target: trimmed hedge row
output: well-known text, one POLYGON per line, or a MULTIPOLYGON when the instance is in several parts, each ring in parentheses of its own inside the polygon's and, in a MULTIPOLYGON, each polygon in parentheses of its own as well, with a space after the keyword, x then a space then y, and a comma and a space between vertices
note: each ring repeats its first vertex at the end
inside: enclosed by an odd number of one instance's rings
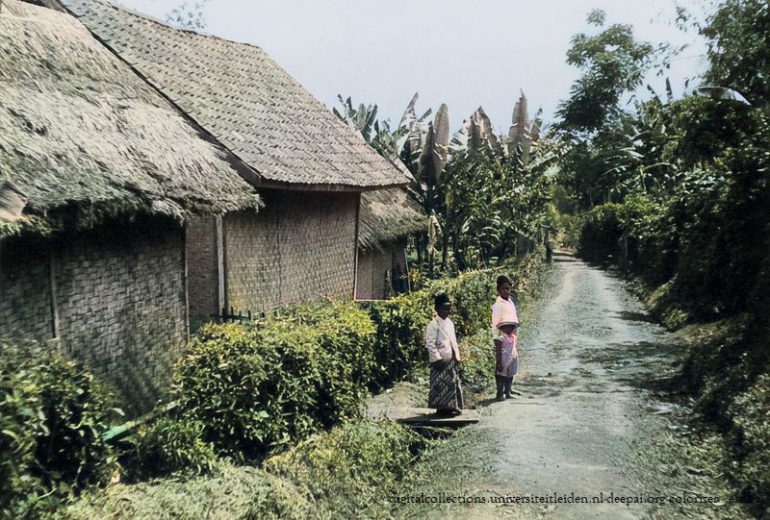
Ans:
POLYGON ((138 485, 116 484, 106 493, 88 495, 63 510, 63 517, 69 520, 90 520, 96 518, 129 518, 133 520, 155 520, 161 518, 228 520, 303 520, 307 518, 390 518, 391 508, 386 496, 397 492, 405 473, 413 463, 417 455, 429 442, 405 426, 387 421, 356 420, 346 422, 329 433, 315 436, 266 461, 261 469, 246 465, 234 466, 220 461, 209 476, 152 480, 138 485))
POLYGON ((372 351, 375 329, 367 314, 350 302, 328 305, 310 304, 288 309, 262 320, 243 324, 206 325, 200 336, 191 342, 187 354, 177 366, 172 394, 179 404, 178 413, 187 420, 194 420, 204 424, 203 437, 221 452, 237 460, 258 459, 269 450, 286 446, 294 439, 303 438, 358 412, 374 367, 372 351))
POLYGON ((484 271, 469 271, 455 278, 435 281, 422 290, 379 302, 371 302, 367 304, 372 320, 377 325, 377 363, 380 369, 373 381, 372 390, 383 388, 408 375, 414 367, 425 366, 427 362, 423 338, 425 327, 434 315, 433 298, 440 293, 447 293, 454 307, 451 316, 460 342, 490 327, 491 306, 497 296, 496 289, 496 279, 501 273, 510 276, 514 283, 514 294, 528 292, 535 281, 537 270, 542 261, 543 255, 528 255, 516 267, 508 265, 484 271))
MULTIPOLYGON (((192 341, 187 354, 176 367, 173 395, 180 405, 177 409, 178 416, 203 424, 203 439, 215 446, 218 452, 239 461, 260 459, 271 450, 280 449, 315 432, 327 429, 347 418, 359 416, 369 391, 380 389, 409 374, 414 367, 427 365, 422 338, 424 328, 433 315, 433 297, 440 292, 448 293, 454 304, 453 318, 460 339, 488 326, 489 310, 495 294, 495 279, 503 271, 512 275, 510 266, 494 270, 467 273, 453 279, 436 281, 423 290, 382 302, 318 302, 284 308, 261 320, 242 324, 214 324, 205 326, 199 337, 192 341)), ((529 259, 518 271, 529 275, 537 261, 529 259)))

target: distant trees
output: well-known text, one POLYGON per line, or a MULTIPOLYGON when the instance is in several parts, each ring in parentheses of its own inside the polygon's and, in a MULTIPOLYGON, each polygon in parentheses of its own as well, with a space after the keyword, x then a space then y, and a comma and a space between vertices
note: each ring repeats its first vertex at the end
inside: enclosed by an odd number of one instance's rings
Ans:
MULTIPOLYGON (((770 30, 770 6, 754 0, 724 0, 699 30, 709 41, 707 83, 716 88, 699 90, 708 97, 689 96, 676 101, 669 87, 663 97, 656 93, 646 101, 636 100, 621 111, 617 100, 640 84, 641 76, 633 72, 650 67, 660 49, 634 40, 629 28, 611 26, 594 36, 576 35, 567 59, 581 68, 583 76, 574 84, 571 97, 560 105, 557 127, 560 141, 566 148, 560 164, 562 182, 582 210, 590 210, 582 242, 582 253, 599 261, 609 255, 654 284, 670 281, 672 292, 685 302, 692 317, 719 317, 749 310, 753 304, 746 294, 755 294, 769 242, 770 203, 768 110, 767 94, 770 87, 770 51, 760 45, 770 30), (725 96, 716 95, 728 88, 746 95, 752 106, 725 96)), ((595 26, 604 17, 594 11, 588 21, 595 26)))
POLYGON ((710 66, 704 78, 708 83, 732 88, 740 92, 756 107, 766 106, 770 100, 770 74, 768 68, 770 64, 770 46, 767 41, 770 28, 770 5, 765 0, 725 0, 718 3, 718 7, 700 28, 700 33, 708 39, 708 57, 710 66))
POLYGON ((533 237, 544 223, 551 176, 556 157, 555 149, 540 139, 540 111, 530 121, 526 97, 522 94, 515 106, 511 126, 507 135, 496 135, 489 119, 481 107, 474 112, 451 137, 448 106, 442 104, 431 121, 431 109, 418 117, 415 107, 418 95, 410 101, 398 126, 391 130, 389 123, 376 121, 376 105, 353 107, 351 100, 340 97, 341 110, 334 110, 338 116, 359 130, 369 143, 383 155, 393 160, 399 159, 412 173, 414 181, 407 190, 423 208, 431 222, 431 232, 416 239, 418 258, 430 274, 437 269, 463 269, 486 266, 515 254, 520 237, 533 237))

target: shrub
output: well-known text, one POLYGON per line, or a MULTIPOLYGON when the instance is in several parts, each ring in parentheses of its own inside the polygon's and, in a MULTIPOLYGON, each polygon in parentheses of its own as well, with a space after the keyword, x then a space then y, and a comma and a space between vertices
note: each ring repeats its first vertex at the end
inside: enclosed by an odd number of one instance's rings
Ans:
POLYGON ((177 366, 173 393, 180 403, 179 413, 205 424, 204 439, 212 443, 222 452, 240 460, 260 458, 268 449, 283 447, 294 439, 303 438, 314 432, 359 413, 374 369, 374 328, 367 315, 350 302, 324 306, 319 304, 296 306, 257 322, 245 324, 208 325, 190 345, 188 353, 177 366))
POLYGON ((263 467, 266 471, 291 480, 299 487, 304 489, 317 500, 322 501, 337 517, 348 518, 373 517, 372 511, 380 507, 388 508, 385 497, 394 491, 426 444, 426 440, 408 428, 389 421, 364 421, 348 422, 326 434, 301 443, 287 452, 268 459, 263 467))
POLYGON ((730 408, 735 427, 731 433, 733 454, 739 465, 732 470, 732 475, 742 489, 746 500, 759 515, 770 508, 770 475, 767 470, 770 463, 770 375, 764 374, 745 392, 736 397, 730 408))
POLYGON ((495 357, 492 347, 492 342, 491 331, 488 329, 481 331, 467 339, 461 346, 461 350, 463 361, 460 365, 460 377, 463 383, 464 389, 474 392, 481 392, 488 388, 493 381, 493 368, 495 365, 495 357))
POLYGON ((622 228, 620 265, 625 269, 642 277, 644 281, 651 285, 658 285, 669 281, 675 273, 678 255, 678 231, 673 213, 665 201, 643 194, 629 195, 618 209, 618 219, 622 228))
POLYGON ((507 264, 497 268, 481 271, 470 271, 450 279, 435 280, 422 290, 381 302, 370 302, 366 304, 377 330, 376 356, 379 369, 372 390, 389 386, 393 381, 406 377, 415 367, 427 365, 427 358, 424 342, 424 332, 426 325, 434 315, 433 302, 436 295, 446 293, 451 299, 453 306, 452 318, 460 342, 490 326, 491 306, 496 296, 496 278, 501 274, 507 274, 513 278, 516 293, 526 293, 532 288, 529 284, 536 284, 535 273, 542 260, 542 255, 530 255, 517 265, 507 264))
POLYGON ((80 499, 61 510, 62 517, 71 520, 116 519, 145 520, 177 519, 182 520, 234 520, 296 520, 318 517, 305 496, 288 482, 251 466, 234 466, 221 461, 210 475, 189 477, 184 479, 174 478, 157 479, 147 482, 128 485, 120 483, 111 486, 106 492, 82 495, 80 499))
POLYGON ((115 459, 111 449, 102 441, 102 434, 108 430, 110 419, 115 410, 110 409, 108 397, 84 368, 65 358, 59 352, 26 349, 0 344, 0 479, 4 482, 0 495, 0 509, 4 518, 36 518, 42 511, 55 509, 59 500, 80 491, 89 485, 102 483, 109 477, 114 467, 115 459))
POLYGON ((202 439, 204 425, 200 422, 182 419, 162 418, 136 434, 134 448, 128 456, 125 465, 132 477, 142 479, 165 476, 175 473, 189 473, 199 475, 210 473, 217 459, 213 446, 202 439))
POLYGON ((578 252, 581 257, 589 261, 604 263, 611 262, 613 258, 617 259, 620 253, 620 242, 623 231, 617 215, 621 206, 613 203, 608 203, 594 208, 585 215, 578 245, 578 252))
MULTIPOLYGON (((495 296, 495 279, 502 271, 515 276, 512 266, 505 266, 498 269, 464 274, 454 279, 435 281, 422 290, 387 301, 358 304, 351 302, 317 302, 283 308, 258 321, 241 324, 207 325, 190 345, 187 354, 176 367, 173 394, 179 403, 178 414, 203 424, 203 440, 212 443, 220 453, 238 460, 257 460, 270 450, 284 448, 291 442, 359 415, 369 389, 377 390, 406 375, 415 367, 427 365, 422 333, 433 315, 433 297, 445 291, 454 303, 453 319, 460 339, 488 327, 491 305, 495 296)), ((522 270, 531 269, 530 264, 522 264, 522 270)), ((518 287, 526 290, 522 281, 518 287)))

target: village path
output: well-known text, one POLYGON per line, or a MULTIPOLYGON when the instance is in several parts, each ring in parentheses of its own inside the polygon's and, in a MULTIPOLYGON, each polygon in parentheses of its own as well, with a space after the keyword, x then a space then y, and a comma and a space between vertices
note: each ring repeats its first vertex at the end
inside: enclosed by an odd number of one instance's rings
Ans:
POLYGON ((621 280, 604 271, 590 266, 565 253, 557 253, 541 299, 522 311, 527 318, 520 335, 521 370, 514 383, 520 397, 502 402, 482 402, 481 423, 465 428, 419 462, 414 478, 399 500, 417 502, 396 505, 394 511, 397 518, 542 518, 553 519, 722 518, 747 518, 738 505, 730 502, 724 482, 709 468, 701 468, 688 454, 709 449, 692 443, 685 419, 689 410, 664 400, 655 388, 657 382, 674 371, 675 347, 670 334, 647 319, 642 305, 625 287, 621 280), (645 503, 568 503, 573 499, 629 497, 645 503), (467 504, 468 499, 481 500, 485 503, 467 504), (702 500, 719 500, 716 506, 702 500), (514 503, 518 499, 537 503, 514 503), (653 500, 665 500, 662 504, 649 503, 653 500), (422 499, 440 503, 425 504, 422 499))

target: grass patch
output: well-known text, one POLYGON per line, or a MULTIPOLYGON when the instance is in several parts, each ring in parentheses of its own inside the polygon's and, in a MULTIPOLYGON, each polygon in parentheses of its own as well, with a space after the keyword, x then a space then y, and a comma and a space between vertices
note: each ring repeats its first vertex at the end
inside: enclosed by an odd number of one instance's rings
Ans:
POLYGON ((188 477, 180 476, 132 484, 114 484, 105 490, 86 495, 62 511, 57 517, 66 520, 90 520, 97 518, 144 520, 227 520, 367 518, 387 518, 391 515, 387 495, 395 491, 429 441, 407 428, 388 421, 363 420, 343 424, 329 432, 318 435, 300 443, 284 453, 268 458, 261 468, 218 463, 210 475, 188 477))
POLYGON ((220 464, 211 475, 188 478, 172 478, 128 485, 120 484, 110 486, 107 490, 86 495, 63 511, 60 518, 67 520, 120 519, 145 520, 212 520, 301 519, 310 517, 311 506, 306 497, 288 481, 273 476, 255 467, 220 464))

